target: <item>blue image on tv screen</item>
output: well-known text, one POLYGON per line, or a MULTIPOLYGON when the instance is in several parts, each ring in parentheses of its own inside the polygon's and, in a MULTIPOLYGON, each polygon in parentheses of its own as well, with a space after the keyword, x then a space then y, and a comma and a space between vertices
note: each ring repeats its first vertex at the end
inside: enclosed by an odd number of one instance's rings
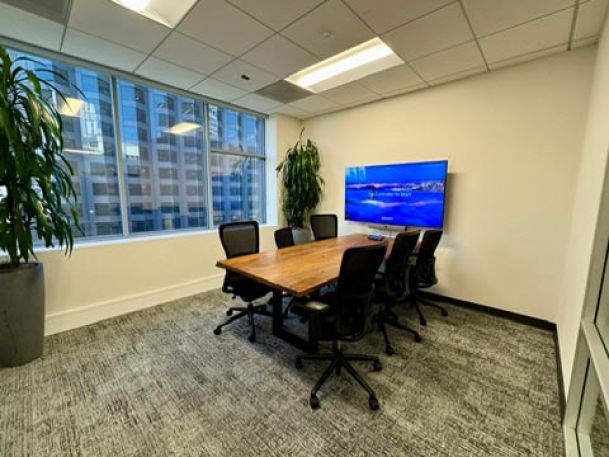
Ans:
POLYGON ((345 186, 345 220, 383 224, 427 228, 442 228, 444 216, 446 178, 448 161, 426 162, 368 166, 347 168, 345 186))

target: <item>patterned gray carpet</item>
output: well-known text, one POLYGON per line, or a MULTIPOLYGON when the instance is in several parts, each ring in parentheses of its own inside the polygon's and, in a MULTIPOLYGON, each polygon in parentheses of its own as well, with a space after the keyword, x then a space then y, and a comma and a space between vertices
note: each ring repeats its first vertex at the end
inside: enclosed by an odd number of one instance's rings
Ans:
POLYGON ((449 318, 428 310, 429 326, 421 330, 425 341, 418 345, 402 332, 391 330, 397 354, 391 357, 382 355, 382 338, 377 332, 351 349, 383 356, 384 370, 375 373, 366 365, 357 367, 375 389, 382 405, 377 413, 368 409, 367 396, 347 375, 333 376, 320 393, 321 409, 313 412, 308 405, 308 393, 325 365, 309 362, 300 372, 293 367, 296 350, 270 335, 270 320, 258 317, 258 343, 247 343, 247 320, 230 327, 219 337, 211 331, 225 316, 226 296, 215 291, 47 338, 44 358, 24 367, 0 370, 0 456, 253 456, 553 456, 563 455, 553 334, 493 316, 449 306, 449 318))

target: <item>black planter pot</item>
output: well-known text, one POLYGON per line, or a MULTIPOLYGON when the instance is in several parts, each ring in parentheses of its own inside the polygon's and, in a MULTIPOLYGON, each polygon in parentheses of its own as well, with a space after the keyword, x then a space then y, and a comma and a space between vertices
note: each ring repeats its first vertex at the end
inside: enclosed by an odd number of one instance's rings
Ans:
POLYGON ((45 308, 44 277, 43 266, 40 262, 39 263, 22 264, 17 268, 8 267, 0 268, 0 366, 10 367, 25 364, 41 356, 43 352, 45 308))

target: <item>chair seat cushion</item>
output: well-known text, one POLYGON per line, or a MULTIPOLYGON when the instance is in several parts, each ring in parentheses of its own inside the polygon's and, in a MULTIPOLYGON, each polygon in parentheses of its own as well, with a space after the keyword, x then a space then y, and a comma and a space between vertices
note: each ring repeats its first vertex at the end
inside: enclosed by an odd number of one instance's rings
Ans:
POLYGON ((227 275, 225 286, 225 291, 230 292, 239 297, 246 302, 250 302, 263 297, 272 291, 268 286, 267 286, 244 276, 236 274, 227 275))

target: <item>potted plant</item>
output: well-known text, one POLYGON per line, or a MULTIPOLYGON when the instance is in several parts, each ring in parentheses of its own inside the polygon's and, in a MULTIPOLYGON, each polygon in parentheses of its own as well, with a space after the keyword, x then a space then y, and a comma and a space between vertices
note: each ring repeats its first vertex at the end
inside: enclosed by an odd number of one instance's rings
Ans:
POLYGON ((319 175, 320 163, 319 151, 316 144, 308 138, 305 143, 302 139, 303 129, 298 140, 294 146, 288 149, 285 159, 277 166, 276 171, 281 174, 282 192, 282 209, 288 224, 292 229, 296 244, 310 241, 311 237, 310 233, 305 227, 309 214, 320 202, 324 183, 323 178, 319 175))
POLYGON ((0 251, 9 257, 0 264, 0 366, 17 366, 28 362, 42 355, 44 335, 44 286, 43 265, 37 261, 34 251, 35 237, 43 241, 45 247, 64 246, 66 254, 70 254, 73 246, 72 225, 78 226, 78 214, 75 208, 76 198, 71 178, 73 169, 63 154, 62 117, 45 92, 54 91, 67 103, 62 94, 50 82, 38 76, 44 72, 53 73, 49 70, 32 71, 22 65, 28 58, 22 57, 13 59, 5 48, 0 47, 0 251))

